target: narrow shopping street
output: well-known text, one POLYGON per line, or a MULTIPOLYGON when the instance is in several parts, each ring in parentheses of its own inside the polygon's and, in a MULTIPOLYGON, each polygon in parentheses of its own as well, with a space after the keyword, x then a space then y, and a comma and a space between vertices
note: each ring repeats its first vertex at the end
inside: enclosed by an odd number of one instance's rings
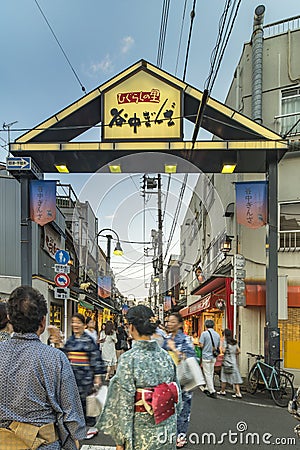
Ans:
MULTIPOLYGON (((190 450, 196 450, 210 448, 231 449, 249 448, 270 449, 270 445, 278 449, 289 448, 297 448, 298 444, 293 429, 298 422, 288 414, 286 408, 276 407, 267 393, 248 394, 243 390, 243 399, 233 399, 229 390, 225 398, 220 396, 216 399, 209 398, 199 390, 195 390, 192 406, 191 421, 188 433, 189 437, 189 442, 185 449, 190 450)), ((112 440, 107 436, 100 433, 97 437, 90 441, 82 442, 81 450, 110 450, 114 448, 112 440)))

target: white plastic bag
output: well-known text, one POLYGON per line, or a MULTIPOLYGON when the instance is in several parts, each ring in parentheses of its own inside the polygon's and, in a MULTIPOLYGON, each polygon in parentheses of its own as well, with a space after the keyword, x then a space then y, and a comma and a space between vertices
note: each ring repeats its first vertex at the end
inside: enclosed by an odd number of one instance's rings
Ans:
POLYGON ((184 391, 190 391, 201 385, 205 385, 206 384, 202 370, 196 358, 194 357, 191 357, 184 359, 178 364, 177 369, 177 373, 179 381, 184 391))
POLYGON ((98 417, 100 414, 102 410, 106 400, 107 392, 107 386, 101 386, 97 392, 93 393, 86 398, 86 413, 87 417, 98 417))

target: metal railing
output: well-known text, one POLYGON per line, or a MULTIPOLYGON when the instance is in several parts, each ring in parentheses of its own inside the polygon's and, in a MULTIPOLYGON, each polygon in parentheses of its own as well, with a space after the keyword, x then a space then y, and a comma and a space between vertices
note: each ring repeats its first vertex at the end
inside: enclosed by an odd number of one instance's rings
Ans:
POLYGON ((279 235, 279 251, 286 252, 291 252, 300 251, 300 232, 280 232, 279 235))
POLYGON ((300 28, 300 16, 294 16, 294 17, 264 25, 263 27, 264 31, 264 37, 269 37, 287 32, 289 30, 294 31, 292 30, 296 30, 300 28))

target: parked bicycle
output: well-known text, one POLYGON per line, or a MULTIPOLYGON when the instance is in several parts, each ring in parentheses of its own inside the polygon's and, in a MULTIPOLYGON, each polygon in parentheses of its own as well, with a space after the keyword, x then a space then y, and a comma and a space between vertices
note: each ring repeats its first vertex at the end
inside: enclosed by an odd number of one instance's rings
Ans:
POLYGON ((256 361, 251 368, 248 375, 248 390, 251 394, 255 394, 258 388, 263 389, 267 389, 270 393, 275 404, 281 407, 287 407, 289 401, 293 399, 294 391, 293 382, 294 378, 293 374, 284 370, 280 369, 280 363, 283 359, 277 359, 272 367, 263 361, 264 357, 263 355, 259 355, 247 352, 251 357, 255 357, 256 361))

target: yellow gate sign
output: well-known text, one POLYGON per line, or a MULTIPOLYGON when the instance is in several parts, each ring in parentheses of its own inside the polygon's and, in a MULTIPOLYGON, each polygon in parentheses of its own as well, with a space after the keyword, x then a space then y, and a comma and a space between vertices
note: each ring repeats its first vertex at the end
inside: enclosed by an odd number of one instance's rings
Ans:
POLYGON ((150 140, 156 139, 163 140, 177 140, 182 139, 182 115, 181 100, 182 94, 181 89, 174 86, 156 77, 144 70, 141 70, 104 92, 103 97, 103 105, 102 140, 106 141, 143 139, 150 140))

